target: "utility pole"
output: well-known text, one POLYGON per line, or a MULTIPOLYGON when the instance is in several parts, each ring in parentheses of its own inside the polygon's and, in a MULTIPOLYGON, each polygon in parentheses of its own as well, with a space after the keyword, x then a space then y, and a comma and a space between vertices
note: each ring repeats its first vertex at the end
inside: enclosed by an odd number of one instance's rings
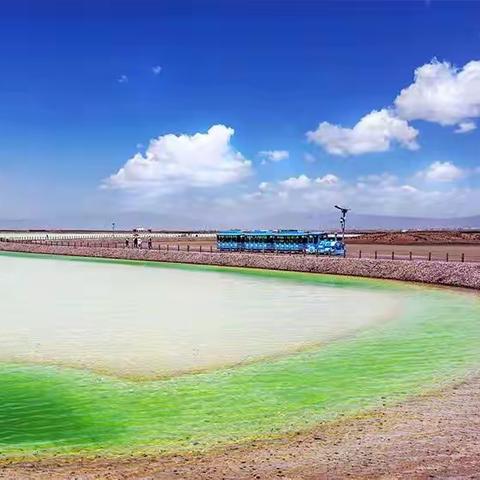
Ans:
POLYGON ((116 226, 115 222, 112 222, 112 228, 113 236, 115 233, 115 224, 116 226))
POLYGON ((347 212, 351 209, 344 208, 337 205, 335 205, 335 208, 339 209, 341 211, 340 226, 341 224, 342 234, 342 243, 344 243, 345 228, 346 222, 346 216, 347 212))

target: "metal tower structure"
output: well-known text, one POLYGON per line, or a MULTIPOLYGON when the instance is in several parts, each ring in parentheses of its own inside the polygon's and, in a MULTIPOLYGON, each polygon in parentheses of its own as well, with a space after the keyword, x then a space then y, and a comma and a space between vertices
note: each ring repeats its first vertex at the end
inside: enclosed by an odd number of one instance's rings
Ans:
POLYGON ((335 205, 335 208, 339 209, 341 211, 340 226, 341 224, 342 234, 342 242, 344 242, 345 231, 346 221, 346 215, 347 213, 350 209, 338 206, 339 205, 335 205))

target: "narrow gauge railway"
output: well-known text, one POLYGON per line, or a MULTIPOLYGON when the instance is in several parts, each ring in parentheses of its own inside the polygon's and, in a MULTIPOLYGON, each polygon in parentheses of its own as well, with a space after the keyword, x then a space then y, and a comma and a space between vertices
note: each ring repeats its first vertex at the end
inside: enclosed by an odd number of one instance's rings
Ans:
POLYGON ((298 230, 256 230, 252 231, 234 230, 228 230, 217 233, 217 247, 219 251, 230 252, 262 252, 295 253, 317 254, 326 255, 345 256, 346 252, 345 242, 339 240, 336 235, 332 237, 324 232, 309 232, 298 230))

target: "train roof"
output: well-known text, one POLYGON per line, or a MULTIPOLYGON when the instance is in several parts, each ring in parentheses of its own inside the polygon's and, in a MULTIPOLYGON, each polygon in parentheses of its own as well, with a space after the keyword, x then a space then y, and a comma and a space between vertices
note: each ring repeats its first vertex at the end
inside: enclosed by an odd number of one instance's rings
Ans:
POLYGON ((243 231, 239 229, 230 229, 232 230, 219 231, 218 234, 224 235, 235 234, 237 235, 243 233, 243 231))
POLYGON ((320 231, 315 231, 291 230, 242 230, 238 229, 236 230, 232 229, 218 232, 219 235, 241 235, 239 234, 248 235, 277 235, 281 236, 304 235, 326 235, 326 232, 320 231))
POLYGON ((276 231, 271 232, 276 235, 284 236, 301 235, 305 235, 306 233, 306 232, 299 230, 280 230, 276 231))
POLYGON ((269 230, 253 230, 251 231, 244 231, 243 234, 248 235, 272 235, 276 232, 269 230))

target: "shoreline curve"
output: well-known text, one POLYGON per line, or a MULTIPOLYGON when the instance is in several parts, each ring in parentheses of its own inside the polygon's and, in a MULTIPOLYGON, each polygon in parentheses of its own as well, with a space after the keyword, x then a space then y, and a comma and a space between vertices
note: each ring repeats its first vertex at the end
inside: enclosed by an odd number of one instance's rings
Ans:
MULTIPOLYGON (((47 462, 0 464, 0 478, 39 478, 68 479, 74 474, 86 479, 111 478, 150 478, 154 479, 181 478, 239 479, 248 478, 268 479, 287 478, 298 479, 371 478, 447 478, 479 474, 480 468, 480 432, 477 413, 480 406, 480 378, 475 375, 462 383, 360 416, 331 423, 323 423, 312 431, 261 442, 252 442, 247 445, 228 447, 203 456, 185 454, 153 458, 135 458, 110 461, 105 459, 70 461, 55 460, 47 462)), ((331 258, 275 255, 143 251, 101 248, 78 248, 54 246, 0 243, 0 251, 140 261, 146 261, 263 269, 367 277, 480 290, 480 265, 447 262, 402 261, 331 258)))
POLYGON ((24 244, 5 242, 0 242, 0 252, 11 252, 111 259, 201 265, 208 265, 220 267, 234 267, 338 275, 403 281, 480 290, 480 264, 441 261, 365 259, 358 259, 279 254, 223 253, 170 251, 96 247, 72 247, 52 245, 24 244))

